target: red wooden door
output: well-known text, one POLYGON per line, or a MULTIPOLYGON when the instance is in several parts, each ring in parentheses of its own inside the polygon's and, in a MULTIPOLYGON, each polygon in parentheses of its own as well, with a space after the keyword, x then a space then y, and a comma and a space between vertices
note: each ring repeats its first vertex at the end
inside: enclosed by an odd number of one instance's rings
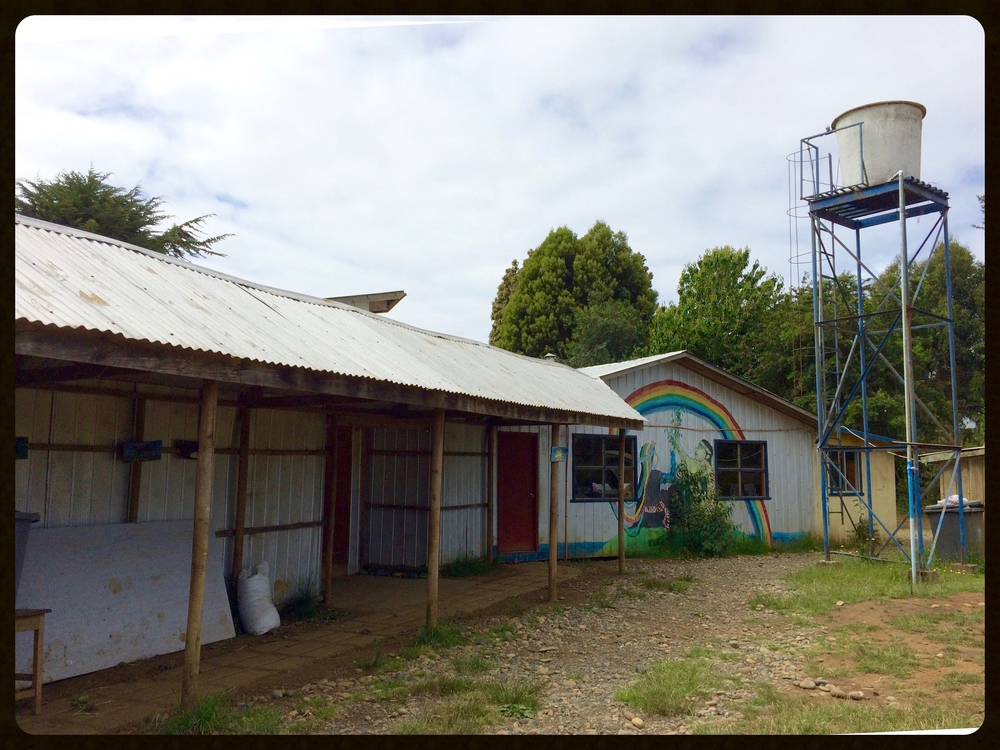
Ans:
POLYGON ((538 435, 533 433, 502 432, 498 433, 498 462, 497 527, 498 549, 499 553, 518 552, 536 552, 538 547, 538 515, 537 494, 538 472, 538 435))

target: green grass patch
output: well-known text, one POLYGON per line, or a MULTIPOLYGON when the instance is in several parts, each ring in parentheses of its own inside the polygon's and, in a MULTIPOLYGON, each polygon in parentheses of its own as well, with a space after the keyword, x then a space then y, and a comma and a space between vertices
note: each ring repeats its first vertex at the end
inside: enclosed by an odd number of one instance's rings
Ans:
POLYGON ((794 554, 822 551, 823 544, 821 539, 806 534, 795 538, 786 542, 774 542, 772 551, 781 553, 794 554))
POLYGON ((455 671, 461 675, 473 675, 480 674, 491 671, 494 668, 490 661, 480 656, 473 654, 474 655, 456 657, 452 660, 452 664, 455 671))
POLYGON ((906 632, 922 634, 929 640, 939 643, 955 646, 967 646, 977 648, 983 648, 985 644, 982 636, 985 617, 985 610, 979 609, 966 612, 938 613, 898 616, 890 620, 890 625, 906 632))
POLYGON ((737 531, 734 536, 731 554, 739 556, 769 555, 772 551, 760 538, 737 531))
POLYGON ((863 641, 854 644, 854 656, 859 670, 869 673, 889 675, 902 678, 906 678, 910 676, 913 670, 919 666, 919 659, 911 647, 901 643, 890 643, 882 644, 863 641))
POLYGON ((958 690, 967 685, 979 685, 984 683, 984 676, 978 673, 962 672, 952 672, 945 675, 934 683, 935 686, 943 690, 952 691, 958 690))
POLYGON ((505 716, 521 718, 533 716, 537 713, 540 697, 541 687, 539 683, 507 680, 489 680, 480 682, 465 682, 461 693, 451 693, 440 701, 427 706, 423 715, 398 723, 394 731, 398 734, 476 734, 481 732, 486 725, 496 722, 505 716))
MULTIPOLYGON (((768 593, 758 594, 751 599, 750 606, 754 608, 759 604, 783 614, 797 614, 811 616, 829 613, 835 609, 837 600, 849 604, 873 600, 903 599, 911 597, 909 567, 894 563, 875 562, 843 557, 837 565, 815 565, 793 573, 785 578, 793 590, 787 596, 768 593)), ((940 569, 937 582, 920 584, 913 589, 912 596, 922 598, 935 597, 946 598, 961 592, 984 592, 984 578, 940 569)))
POLYGON ((422 627, 415 636, 415 646, 428 646, 440 648, 448 648, 465 644, 468 640, 464 633, 456 626, 446 623, 440 623, 432 628, 422 627))
POLYGON ((271 735, 281 733, 281 713, 272 707, 266 706, 251 706, 243 710, 232 706, 228 699, 220 695, 208 695, 199 699, 193 709, 187 713, 176 707, 164 719, 154 720, 149 728, 151 733, 166 735, 206 735, 213 734, 230 735, 271 735))
POLYGON ((737 721, 707 723, 693 727, 693 734, 728 734, 781 735, 835 734, 953 729, 979 726, 982 718, 959 702, 943 705, 939 702, 889 709, 860 702, 813 698, 786 694, 770 684, 760 684, 755 697, 742 710, 743 718, 737 721))
POLYGON ((708 664, 698 661, 658 661, 628 687, 617 692, 616 698, 646 713, 670 716, 691 714, 697 705, 690 699, 707 697, 710 691, 723 685, 723 680, 708 664))
POLYGON ((503 624, 490 629, 486 634, 487 636, 505 642, 517 639, 517 635, 515 626, 511 624, 503 624))
POLYGON ((412 684, 409 688, 409 694, 431 694, 441 696, 445 696, 465 693, 472 689, 473 683, 463 677, 454 677, 447 675, 435 675, 412 684))
MULTIPOLYGON (((538 709, 541 691, 541 683, 534 682, 511 680, 491 680, 483 683, 482 690, 490 703, 498 707, 503 714, 505 707, 518 707, 514 709, 507 709, 519 712, 525 708, 533 715, 538 709)), ((509 713, 504 715, 513 715, 509 713)))
POLYGON ((398 656, 390 654, 386 654, 380 651, 376 651, 372 656, 360 659, 356 661, 357 667, 367 672, 380 674, 389 671, 400 669, 404 665, 402 659, 398 656))

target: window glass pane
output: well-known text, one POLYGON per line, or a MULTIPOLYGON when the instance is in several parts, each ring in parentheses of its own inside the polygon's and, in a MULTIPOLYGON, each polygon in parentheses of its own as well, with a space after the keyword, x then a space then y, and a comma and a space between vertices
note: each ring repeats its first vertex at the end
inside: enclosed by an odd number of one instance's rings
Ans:
POLYGON ((576 469, 574 472, 574 497, 582 499, 599 498, 603 497, 602 480, 602 469, 576 469))
POLYGON ((574 464, 578 466, 601 466, 603 463, 602 436, 592 435, 580 435, 574 437, 574 464))
POLYGON ((762 472, 745 471, 741 472, 742 491, 741 496, 746 497, 759 497, 764 495, 763 488, 763 481, 764 477, 762 472))
POLYGON ((746 468, 763 469, 764 465, 764 444, 760 443, 744 443, 739 446, 740 450, 740 466, 746 468))
POLYGON ((636 442, 635 438, 626 438, 626 445, 625 467, 634 467, 634 455, 636 442))
POLYGON ((721 441, 716 444, 717 448, 716 464, 717 468, 721 469, 738 468, 739 464, 739 443, 728 441, 721 441))
POLYGON ((740 476, 738 471, 724 471, 720 470, 717 475, 717 487, 721 495, 725 497, 740 497, 740 476))

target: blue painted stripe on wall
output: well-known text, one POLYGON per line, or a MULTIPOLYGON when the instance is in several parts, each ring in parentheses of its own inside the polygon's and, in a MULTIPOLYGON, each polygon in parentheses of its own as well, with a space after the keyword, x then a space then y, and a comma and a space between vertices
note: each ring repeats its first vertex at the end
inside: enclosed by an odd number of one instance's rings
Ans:
MULTIPOLYGON (((494 546, 494 556, 501 563, 510 563, 540 561, 548 561, 548 544, 542 544, 537 552, 520 552, 500 554, 494 546)), ((569 559, 590 557, 604 546, 606 542, 575 542, 569 544, 569 559)), ((566 544, 560 543, 557 547, 557 559, 562 560, 566 553, 566 544)))

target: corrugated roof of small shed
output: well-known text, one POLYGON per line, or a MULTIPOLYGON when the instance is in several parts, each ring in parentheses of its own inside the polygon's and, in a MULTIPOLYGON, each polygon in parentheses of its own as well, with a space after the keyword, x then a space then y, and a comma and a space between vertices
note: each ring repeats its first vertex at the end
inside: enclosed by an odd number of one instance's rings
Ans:
POLYGON ((115 333, 132 340, 151 342, 278 365, 292 366, 528 406, 641 422, 643 418, 603 383, 564 365, 522 356, 479 342, 424 330, 345 305, 259 285, 118 241, 47 222, 15 215, 15 319, 62 327, 115 333))

